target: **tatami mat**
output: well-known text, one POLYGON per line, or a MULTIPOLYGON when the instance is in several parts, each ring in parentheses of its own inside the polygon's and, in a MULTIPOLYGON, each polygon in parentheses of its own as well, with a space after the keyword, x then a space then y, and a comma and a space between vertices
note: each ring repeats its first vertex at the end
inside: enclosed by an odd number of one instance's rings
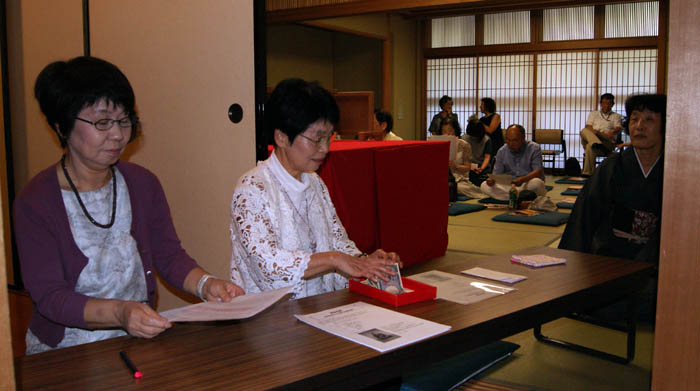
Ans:
MULTIPOLYGON (((449 238, 448 245, 449 250, 483 254, 493 254, 510 252, 530 247, 547 245, 556 240, 560 237, 560 233, 552 232, 548 233, 538 232, 536 228, 531 231, 520 231, 509 229, 497 229, 474 226, 448 225, 448 234, 449 238)), ((519 224, 499 223, 510 226, 516 226, 519 224)))

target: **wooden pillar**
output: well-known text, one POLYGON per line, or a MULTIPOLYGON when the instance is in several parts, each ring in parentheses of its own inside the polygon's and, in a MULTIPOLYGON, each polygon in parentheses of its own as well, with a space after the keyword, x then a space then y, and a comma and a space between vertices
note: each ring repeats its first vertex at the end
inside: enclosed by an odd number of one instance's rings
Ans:
POLYGON ((700 80, 700 42, 697 38, 700 34, 700 5, 694 0, 678 0, 670 2, 668 53, 668 108, 665 153, 663 211, 656 326, 655 332, 652 383, 652 390, 695 390, 700 382, 700 372, 697 367, 700 362, 700 310, 697 303, 700 296, 700 246, 698 246, 700 213, 697 179, 700 175, 700 132, 696 129, 700 120, 700 112, 696 108, 700 90, 700 85, 695 81, 700 80))

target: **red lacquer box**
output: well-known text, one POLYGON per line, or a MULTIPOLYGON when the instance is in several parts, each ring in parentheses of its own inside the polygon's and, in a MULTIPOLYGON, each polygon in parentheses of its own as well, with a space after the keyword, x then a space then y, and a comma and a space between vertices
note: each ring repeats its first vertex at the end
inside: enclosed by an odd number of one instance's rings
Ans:
POLYGON ((381 290, 375 288, 359 281, 353 280, 349 280, 349 287, 350 291, 356 292, 373 298, 397 307, 403 305, 435 299, 437 288, 411 279, 402 277, 403 288, 412 290, 413 291, 400 294, 394 294, 381 290))

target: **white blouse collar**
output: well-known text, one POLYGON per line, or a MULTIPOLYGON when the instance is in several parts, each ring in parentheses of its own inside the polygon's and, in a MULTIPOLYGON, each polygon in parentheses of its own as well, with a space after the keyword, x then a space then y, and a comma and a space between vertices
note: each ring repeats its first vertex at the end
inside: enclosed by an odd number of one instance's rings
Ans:
POLYGON ((297 194, 304 192, 308 186, 308 174, 304 172, 301 173, 301 182, 292 176, 283 166, 277 157, 274 150, 273 151, 268 160, 270 169, 273 174, 280 182, 283 187, 288 191, 297 194))

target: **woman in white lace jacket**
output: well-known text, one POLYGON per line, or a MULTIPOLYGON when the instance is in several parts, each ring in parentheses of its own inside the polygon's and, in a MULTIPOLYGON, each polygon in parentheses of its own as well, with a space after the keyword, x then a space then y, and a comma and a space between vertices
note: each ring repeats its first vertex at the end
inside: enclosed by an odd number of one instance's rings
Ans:
POLYGON ((388 280, 387 274, 393 274, 388 265, 399 262, 398 255, 378 250, 370 255, 363 254, 348 237, 337 215, 325 185, 315 171, 319 168, 328 152, 333 128, 339 117, 338 108, 331 94, 316 84, 297 79, 288 79, 280 83, 273 92, 266 106, 266 130, 276 146, 270 157, 240 178, 234 192, 231 207, 231 236, 233 247, 231 263, 231 279, 247 292, 253 293, 292 286, 294 297, 299 298, 345 288, 349 277, 388 280))

